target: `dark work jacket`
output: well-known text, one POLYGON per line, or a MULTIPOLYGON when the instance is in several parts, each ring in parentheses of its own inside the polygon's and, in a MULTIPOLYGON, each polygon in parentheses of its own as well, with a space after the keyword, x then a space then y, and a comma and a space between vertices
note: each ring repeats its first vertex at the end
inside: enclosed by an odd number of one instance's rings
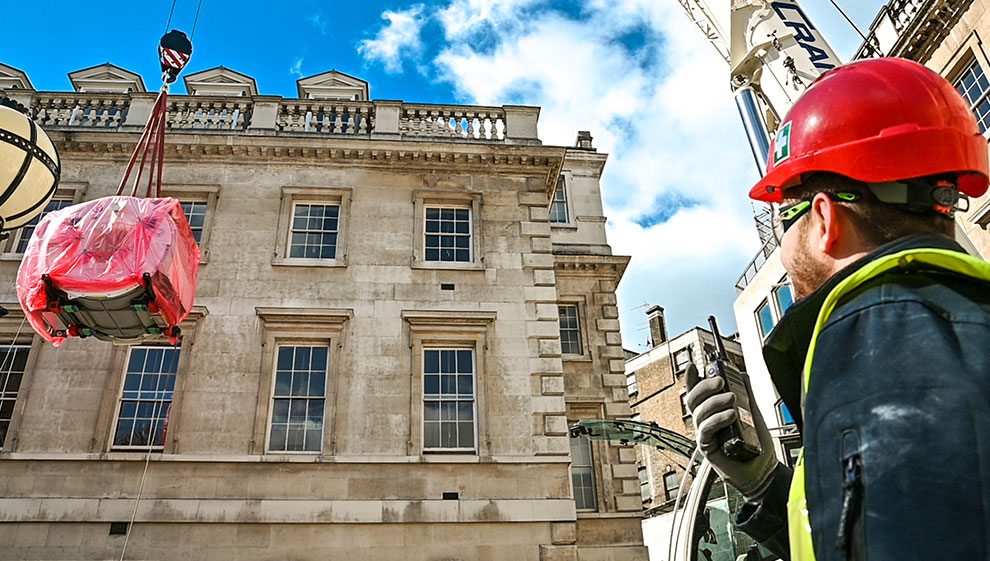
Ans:
MULTIPOLYGON (((918 234, 890 242, 842 270, 814 293, 794 303, 764 343, 764 356, 771 378, 802 432, 806 470, 806 495, 817 561, 840 559, 901 560, 990 559, 990 334, 990 284, 932 266, 896 268, 864 283, 837 305, 819 334, 807 394, 801 404, 801 385, 804 363, 817 317, 828 294, 849 275, 875 259, 910 249, 929 248, 964 251, 955 241, 937 234, 918 234), (843 469, 854 463, 860 468, 856 478, 843 469), (837 548, 841 532, 848 538, 837 548)), ((737 525, 783 558, 787 559, 786 504, 790 470, 781 465, 761 506, 744 508, 737 525)))

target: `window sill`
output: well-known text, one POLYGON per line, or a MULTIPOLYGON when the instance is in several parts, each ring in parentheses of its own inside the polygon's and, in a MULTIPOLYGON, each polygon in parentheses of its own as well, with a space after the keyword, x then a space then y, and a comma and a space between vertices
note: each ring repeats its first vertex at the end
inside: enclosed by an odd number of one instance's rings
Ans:
POLYGON ((271 262, 272 266, 299 267, 313 267, 336 268, 346 268, 346 258, 342 259, 314 259, 292 258, 274 257, 271 262))
POLYGON ((475 262, 443 262, 421 261, 416 260, 411 265, 411 269, 444 270, 473 270, 484 271, 485 268, 483 264, 475 262))
POLYGON ((577 230, 579 226, 577 224, 569 223, 554 223, 550 223, 551 230, 557 229, 566 230, 577 230))
POLYGON ((585 362, 589 363, 594 362, 592 358, 585 355, 574 355, 562 354, 561 357, 562 361, 569 362, 585 362))
POLYGON ((0 255, 0 261, 22 261, 24 254, 22 253, 4 253, 0 255))

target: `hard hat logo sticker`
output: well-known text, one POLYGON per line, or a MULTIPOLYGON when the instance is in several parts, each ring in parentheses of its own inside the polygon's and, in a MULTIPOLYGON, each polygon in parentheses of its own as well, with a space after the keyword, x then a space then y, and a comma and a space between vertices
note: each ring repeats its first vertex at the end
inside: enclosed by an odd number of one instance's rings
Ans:
POLYGON ((791 156, 791 130, 792 122, 789 121, 781 127, 776 136, 775 142, 774 159, 774 166, 787 159, 791 156))

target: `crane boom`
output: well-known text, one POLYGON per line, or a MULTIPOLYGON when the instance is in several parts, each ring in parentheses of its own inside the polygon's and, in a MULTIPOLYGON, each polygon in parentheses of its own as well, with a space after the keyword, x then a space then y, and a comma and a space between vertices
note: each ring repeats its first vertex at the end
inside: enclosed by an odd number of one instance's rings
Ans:
MULTIPOLYGON (((688 16, 729 65, 729 80, 750 147, 761 175, 765 174, 771 138, 779 126, 782 118, 802 92, 822 73, 842 63, 796 0, 722 0, 720 15, 728 15, 728 36, 724 31, 725 27, 705 0, 677 0, 688 16)), ((758 232, 763 243, 769 243, 772 234, 766 209, 754 209, 758 232)))

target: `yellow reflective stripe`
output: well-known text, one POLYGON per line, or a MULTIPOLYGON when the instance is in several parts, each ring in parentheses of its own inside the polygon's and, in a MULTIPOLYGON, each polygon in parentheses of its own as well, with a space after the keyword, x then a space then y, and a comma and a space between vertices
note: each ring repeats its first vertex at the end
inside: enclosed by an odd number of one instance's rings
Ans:
MULTIPOLYGON (((843 297, 865 282, 890 270, 899 267, 905 268, 916 263, 930 265, 981 280, 990 281, 990 264, 980 259, 955 251, 935 249, 912 249, 878 259, 855 272, 838 284, 828 295, 816 321, 804 366, 802 393, 806 393, 809 386, 813 360, 819 334, 839 301, 843 297)), ((806 497, 806 483, 803 448, 794 470, 788 501, 788 531, 792 561, 816 561, 806 497)))
POLYGON ((803 448, 795 465, 788 500, 788 526, 789 544, 792 561, 815 561, 815 556, 807 504, 805 490, 805 478, 804 455, 803 448))

